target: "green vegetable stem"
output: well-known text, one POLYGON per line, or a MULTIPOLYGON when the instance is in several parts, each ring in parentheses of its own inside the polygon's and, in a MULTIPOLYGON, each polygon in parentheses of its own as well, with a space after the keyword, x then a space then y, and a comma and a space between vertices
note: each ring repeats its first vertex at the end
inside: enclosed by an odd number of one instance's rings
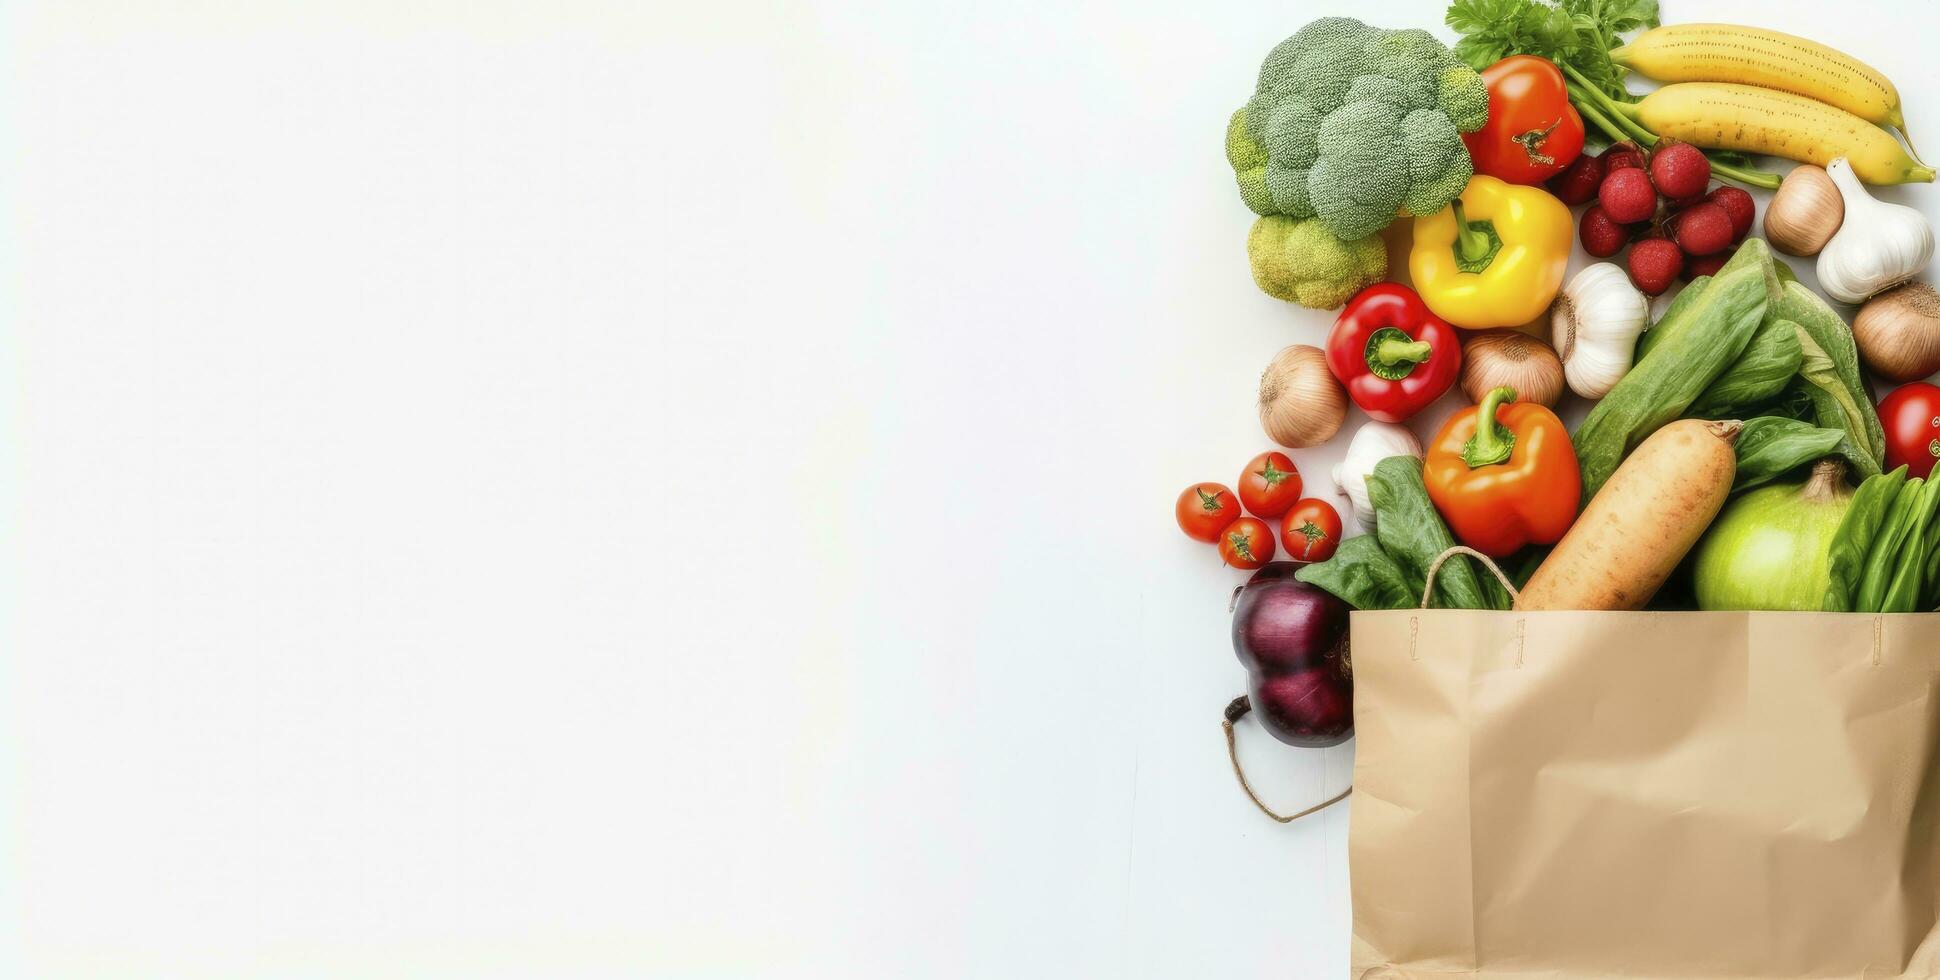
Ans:
MULTIPOLYGON (((1569 88, 1571 102, 1583 117, 1615 141, 1633 140, 1646 148, 1654 147, 1661 139, 1637 119, 1634 105, 1598 90, 1589 84, 1582 74, 1568 64, 1562 64, 1562 69, 1572 79, 1569 88)), ((1770 190, 1778 189, 1782 179, 1781 175, 1728 162, 1715 152, 1706 152, 1713 174, 1749 186, 1770 190)))

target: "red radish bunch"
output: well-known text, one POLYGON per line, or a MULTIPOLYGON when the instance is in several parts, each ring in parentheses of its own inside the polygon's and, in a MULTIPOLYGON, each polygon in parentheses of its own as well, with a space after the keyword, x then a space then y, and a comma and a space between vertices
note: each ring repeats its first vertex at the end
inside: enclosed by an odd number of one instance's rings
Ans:
POLYGON ((1635 143, 1616 142, 1597 157, 1583 156, 1549 182, 1550 189, 1567 204, 1591 203, 1580 219, 1580 236, 1584 249, 1594 257, 1609 258, 1630 247, 1627 265, 1633 284, 1651 296, 1660 295, 1681 273, 1687 278, 1713 272, 1752 226, 1756 212, 1751 195, 1735 187, 1710 187, 1711 165, 1703 153, 1689 144, 1665 141, 1647 155, 1635 143))

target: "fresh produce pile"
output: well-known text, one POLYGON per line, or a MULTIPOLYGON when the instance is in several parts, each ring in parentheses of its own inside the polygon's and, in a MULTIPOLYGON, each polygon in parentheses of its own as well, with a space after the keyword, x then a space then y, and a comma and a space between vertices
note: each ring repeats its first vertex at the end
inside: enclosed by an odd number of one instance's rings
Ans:
POLYGON ((1660 24, 1655 0, 1454 0, 1445 22, 1460 38, 1449 47, 1422 29, 1384 30, 1344 16, 1313 20, 1269 52, 1249 101, 1228 119, 1225 148, 1244 204, 1258 215, 1246 242, 1255 282, 1270 296, 1340 313, 1322 347, 1293 344, 1271 359, 1258 392, 1261 427, 1276 444, 1299 451, 1336 439, 1354 407, 1363 415, 1332 478, 1364 533, 1346 537, 1334 508, 1310 497, 1290 454, 1264 452, 1242 472, 1239 495, 1216 483, 1191 486, 1177 501, 1179 526, 1255 577, 1239 591, 1233 639, 1254 683, 1228 720, 1253 710, 1283 742, 1328 745, 1351 733, 1348 609, 1760 609, 1914 613, 1940 607, 1940 388, 1923 380, 1940 370, 1940 295, 1919 278, 1933 257, 1933 232, 1919 211, 1873 198, 1865 186, 1933 181, 1909 142, 1898 92, 1885 76, 1849 55, 1801 38, 1749 26, 1660 24), (1471 402, 1420 440, 1407 423, 1457 390, 1471 402), (1799 281, 1781 254, 1813 263, 1824 297, 1799 281), (1573 432, 1554 409, 1590 402, 1573 432), (1902 386, 1876 402, 1869 373, 1902 386), (1564 281, 1576 248, 1593 261, 1564 281), (1782 178, 1760 156, 1796 161, 1782 178), (1634 93, 1632 76, 1662 85, 1634 93))

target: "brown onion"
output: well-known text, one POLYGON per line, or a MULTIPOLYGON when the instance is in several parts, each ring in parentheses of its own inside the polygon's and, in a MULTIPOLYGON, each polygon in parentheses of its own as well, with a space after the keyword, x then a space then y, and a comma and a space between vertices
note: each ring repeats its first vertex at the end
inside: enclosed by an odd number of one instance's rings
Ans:
POLYGON ((1292 448, 1307 448, 1323 444, 1338 431, 1345 418, 1348 403, 1345 390, 1329 371, 1323 351, 1310 345, 1292 345, 1279 352, 1262 373, 1259 391, 1259 413, 1264 432, 1278 444, 1292 448))
POLYGON ((1852 327, 1860 354, 1871 370, 1897 383, 1923 379, 1940 369, 1940 296, 1927 282, 1912 282, 1894 288, 1867 300, 1854 319, 1852 327))
POLYGON ((1517 392, 1518 400, 1553 407, 1562 394, 1565 379, 1563 365, 1555 350, 1537 338, 1513 330, 1491 330, 1473 336, 1464 346, 1461 386, 1471 400, 1479 403, 1487 392, 1497 387, 1508 386, 1517 392))

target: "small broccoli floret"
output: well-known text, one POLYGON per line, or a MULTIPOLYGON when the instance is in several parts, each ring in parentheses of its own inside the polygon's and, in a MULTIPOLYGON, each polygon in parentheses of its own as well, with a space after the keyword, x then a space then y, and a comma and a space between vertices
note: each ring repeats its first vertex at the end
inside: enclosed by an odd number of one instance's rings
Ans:
POLYGON ((1407 164, 1408 188, 1400 207, 1409 214, 1420 216, 1437 212, 1462 191, 1473 174, 1472 161, 1465 145, 1448 117, 1438 110, 1423 109, 1408 113, 1400 124, 1400 141, 1407 164))
POLYGON ((1304 169, 1312 165, 1319 153, 1318 138, 1324 115, 1317 111, 1306 99, 1294 98, 1282 101, 1267 117, 1265 127, 1259 131, 1259 141, 1269 157, 1291 167, 1304 169))
POLYGON ((1309 191, 1310 170, 1303 168, 1294 168, 1272 160, 1265 168, 1264 179, 1265 187, 1275 212, 1298 218, 1312 217, 1315 211, 1309 191))
POLYGON ((1457 64, 1443 69, 1438 80, 1436 104, 1460 132, 1467 133, 1480 129, 1487 122, 1489 100, 1486 84, 1477 72, 1465 65, 1457 64))
POLYGON ((1387 249, 1378 234, 1346 241, 1333 237, 1318 219, 1295 219, 1283 216, 1259 217, 1248 235, 1248 253, 1255 281, 1267 294, 1314 309, 1337 309, 1358 291, 1381 280, 1387 273, 1387 249))
POLYGON ((1350 84, 1343 98, 1343 104, 1364 101, 1379 101, 1405 111, 1432 107, 1433 103, 1432 92, 1412 87, 1399 80, 1383 75, 1363 75, 1355 78, 1350 84))
POLYGON ((1267 190, 1265 173, 1268 160, 1267 152, 1247 132, 1245 126, 1245 113, 1243 108, 1235 111, 1229 121, 1225 146, 1228 163, 1233 167, 1243 201, 1257 214, 1272 214, 1275 210, 1267 190))
POLYGON ((1346 104, 1325 119, 1319 135, 1320 157, 1310 171, 1309 192, 1315 212, 1335 236, 1348 241, 1383 229, 1394 220, 1402 198, 1408 188, 1407 161, 1399 154, 1401 110, 1384 102, 1367 101, 1346 104))

